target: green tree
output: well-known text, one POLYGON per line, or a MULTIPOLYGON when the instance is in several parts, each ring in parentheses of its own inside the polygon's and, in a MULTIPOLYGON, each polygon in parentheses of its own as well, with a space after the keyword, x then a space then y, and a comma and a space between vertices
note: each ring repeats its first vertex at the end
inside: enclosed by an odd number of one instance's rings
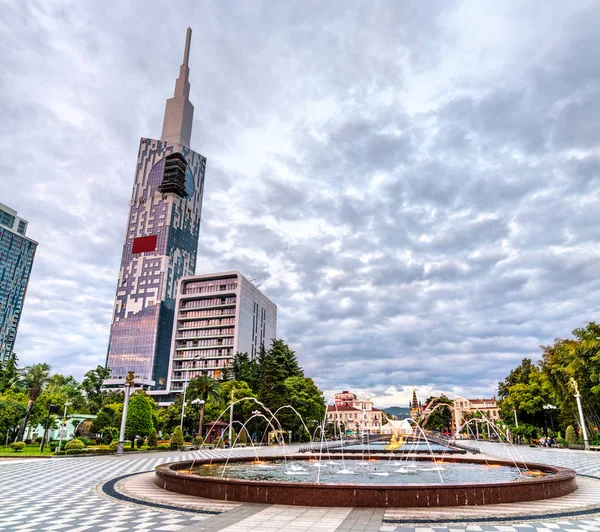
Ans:
POLYGON ((251 360, 248 353, 241 353, 237 352, 235 356, 232 367, 233 378, 237 381, 243 381, 247 383, 251 390, 256 391, 258 388, 258 377, 259 369, 258 364, 255 360, 251 360))
POLYGON ((177 444, 178 448, 182 447, 184 442, 183 438, 183 434, 181 429, 178 425, 174 430, 170 440, 172 444, 177 444))
POLYGON ((18 359, 17 355, 13 351, 9 356, 5 363, 0 368, 0 393, 3 393, 7 390, 19 384, 19 380, 18 359))
MULTIPOLYGON (((302 417, 306 425, 309 426, 312 420, 322 420, 325 414, 326 406, 323 394, 316 385, 312 379, 298 376, 295 376, 287 378, 284 382, 288 399, 290 405, 294 407, 302 417)), ((296 418, 295 426, 292 428, 288 427, 288 430, 293 430, 297 437, 302 437, 302 439, 310 438, 310 434, 307 434, 300 420, 296 418)))
POLYGON ((498 403, 503 421, 511 427, 511 431, 516 434, 514 422, 514 412, 516 409, 519 425, 526 424, 536 427, 545 426, 545 416, 543 406, 552 401, 552 396, 550 383, 540 368, 532 363, 531 359, 525 357, 519 366, 511 371, 508 377, 503 381, 499 383, 498 390, 499 399, 498 403))
POLYGON ((110 369, 99 365, 95 369, 86 372, 81 384, 81 389, 85 391, 88 403, 88 407, 91 413, 96 414, 100 409, 103 402, 103 393, 101 389, 102 382, 110 376, 110 369))
POLYGON ((443 394, 438 397, 431 397, 426 400, 428 414, 425 418, 425 428, 442 432, 446 431, 450 431, 452 424, 452 409, 451 411, 452 401, 443 394))
POLYGON ((153 431, 152 408, 152 404, 148 397, 144 394, 134 393, 131 398, 129 404, 125 432, 126 437, 131 439, 133 449, 136 436, 148 436, 153 431))
MULTIPOLYGON (((232 401, 232 393, 234 402, 244 398, 255 397, 252 391, 246 382, 235 380, 221 382, 220 391, 220 402, 208 402, 205 410, 205 418, 210 421, 216 420, 221 413, 225 410, 222 421, 229 422, 229 407, 232 401)), ((234 420, 242 422, 250 417, 253 410, 256 410, 257 406, 254 401, 242 401, 234 405, 234 420)))
POLYGON ((577 443, 577 439, 575 431, 573 425, 569 425, 566 430, 565 437, 565 443, 572 445, 577 443))
POLYGON ((20 381, 22 386, 26 391, 28 395, 28 403, 26 409, 26 413, 21 423, 16 440, 19 441, 23 440, 23 436, 27 425, 29 415, 35 403, 49 379, 50 367, 46 362, 25 367, 21 372, 20 381))
POLYGON ((23 403, 1 393, 0 398, 0 438, 5 437, 7 442, 10 433, 18 426, 19 422, 26 414, 26 407, 23 403))
POLYGON ((190 401, 197 400, 205 401, 200 405, 199 424, 198 436, 203 437, 203 432, 204 414, 206 403, 211 402, 218 404, 222 402, 221 389, 221 383, 212 377, 205 375, 201 375, 190 380, 187 389, 187 397, 190 401))
POLYGON ((158 444, 158 434, 155 428, 151 433, 148 437, 147 443, 149 448, 156 448, 158 444))

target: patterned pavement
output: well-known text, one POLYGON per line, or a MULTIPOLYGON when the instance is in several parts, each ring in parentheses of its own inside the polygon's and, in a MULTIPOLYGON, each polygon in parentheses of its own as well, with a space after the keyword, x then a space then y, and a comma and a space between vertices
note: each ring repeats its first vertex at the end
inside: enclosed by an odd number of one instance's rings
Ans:
MULTIPOLYGON (((248 505, 239 505, 219 515, 225 507, 206 512, 176 511, 119 501, 104 494, 98 487, 108 481, 136 473, 152 471, 157 464, 196 457, 229 456, 229 450, 186 452, 153 453, 123 456, 83 457, 0 461, 0 531, 60 531, 113 532, 138 531, 251 530, 283 530, 288 531, 315 530, 403 532, 407 531, 432 532, 456 532, 464 530, 484 532, 534 532, 600 530, 600 514, 591 514, 575 518, 535 520, 526 517, 505 523, 483 521, 472 523, 465 518, 462 523, 422 522, 417 523, 403 522, 398 510, 357 509, 351 510, 298 508, 269 506, 253 509, 248 505), (323 511, 327 514, 320 518, 319 525, 307 525, 309 515, 315 518, 323 511)), ((543 449, 519 447, 517 459, 551 464, 573 468, 580 474, 600 479, 600 453, 557 449, 543 449)), ((477 445, 485 454, 508 457, 508 453, 502 445, 482 443, 477 445)), ((233 450, 234 456, 254 454, 251 449, 233 450)), ((270 447, 269 454, 282 451, 270 447)))

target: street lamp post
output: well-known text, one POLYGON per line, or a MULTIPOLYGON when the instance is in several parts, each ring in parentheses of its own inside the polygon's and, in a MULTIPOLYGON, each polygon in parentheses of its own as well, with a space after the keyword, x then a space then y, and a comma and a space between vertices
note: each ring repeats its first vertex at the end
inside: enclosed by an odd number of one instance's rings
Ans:
POLYGON ((589 450, 590 447, 586 428, 583 413, 581 402, 581 396, 578 389, 578 385, 574 378, 571 377, 569 383, 575 392, 574 396, 577 403, 581 429, 582 429, 584 437, 584 445, 586 450, 589 450))
POLYGON ((547 411, 550 418, 552 429, 553 434, 555 433, 554 420, 554 412, 557 408, 556 406, 549 404, 542 406, 546 414, 547 411))
POLYGON ((133 371, 129 371, 126 378, 124 386, 125 390, 125 395, 124 399, 123 410, 118 443, 116 453, 118 455, 122 455, 124 446, 125 434, 126 423, 127 417, 127 413, 131 387, 134 385, 134 380, 135 376, 133 371))
POLYGON ((232 434, 233 426, 233 420, 234 394, 236 390, 235 388, 232 388, 231 393, 230 415, 229 418, 230 423, 229 426, 229 431, 228 435, 229 445, 232 446, 233 444, 232 434))
POLYGON ((186 371, 186 379, 184 382, 184 389, 182 405, 181 413, 180 428, 183 434, 183 426, 184 416, 186 401, 186 395, 188 382, 187 378, 188 374, 186 371))
MULTIPOLYGON (((71 405, 71 403, 67 401, 65 401, 63 419, 61 423, 62 427, 62 428, 59 434, 59 441, 58 450, 60 453, 63 434, 63 431, 67 432, 66 431, 66 426, 67 422, 66 418, 67 406, 71 405)), ((64 434, 65 437, 67 435, 65 434, 64 434)))
MULTIPOLYGON (((255 419, 254 428, 254 440, 256 441, 258 440, 257 435, 257 423, 255 419)), ((261 412, 260 410, 255 410, 251 412, 252 416, 257 416, 262 413, 261 412)))
MULTIPOLYGON (((186 402, 186 395, 187 389, 189 382, 189 373, 190 369, 189 367, 185 369, 186 373, 185 372, 184 387, 183 400, 181 414, 180 428, 183 434, 183 426, 184 414, 186 402)), ((196 355, 192 357, 192 358, 194 362, 199 356, 200 355, 196 355)), ((192 369, 196 369, 194 365, 192 369)))

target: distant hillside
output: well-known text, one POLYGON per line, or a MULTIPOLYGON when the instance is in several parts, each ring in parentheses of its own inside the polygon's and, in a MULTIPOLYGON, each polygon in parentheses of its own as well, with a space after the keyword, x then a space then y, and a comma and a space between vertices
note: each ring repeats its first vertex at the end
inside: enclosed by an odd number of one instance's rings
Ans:
POLYGON ((400 419, 406 418, 410 416, 410 409, 406 407, 401 407, 393 406, 395 407, 391 407, 383 409, 382 410, 386 413, 392 416, 394 416, 400 419))

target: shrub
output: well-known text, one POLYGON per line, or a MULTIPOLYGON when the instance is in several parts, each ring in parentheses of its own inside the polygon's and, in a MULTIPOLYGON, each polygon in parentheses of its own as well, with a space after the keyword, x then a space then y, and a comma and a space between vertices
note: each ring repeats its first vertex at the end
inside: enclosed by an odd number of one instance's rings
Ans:
POLYGON ((180 427, 176 427, 171 437, 171 438, 170 442, 173 444, 177 444, 180 449, 183 445, 183 436, 182 431, 180 427))
POLYGON ((55 452, 58 446, 58 442, 54 441, 50 442, 49 442, 48 446, 49 446, 51 452, 55 452))
POLYGON ((35 438, 35 443, 39 445, 40 443, 41 445, 42 440, 42 436, 39 436, 35 438))
POLYGON ((157 432, 154 428, 152 432, 148 437, 148 439, 147 443, 149 448, 156 448, 158 444, 158 436, 157 432))
POLYGON ((136 441, 136 445, 138 449, 142 447, 143 446, 145 442, 145 438, 143 437, 139 437, 136 441))
POLYGON ((66 443, 65 447, 64 447, 66 451, 73 450, 83 450, 85 446, 83 442, 78 439, 73 439, 66 443))
POLYGON ((118 441, 114 441, 109 444, 109 450, 113 452, 117 452, 116 451, 118 447, 118 441))
POLYGON ((577 438, 576 436, 574 427, 571 425, 569 425, 566 430, 565 437, 565 443, 570 444, 576 444, 577 442, 577 438))
POLYGON ((21 441, 17 442, 15 442, 11 444, 11 448, 12 448, 14 452, 18 452, 23 450, 24 449, 26 445, 25 442, 21 441))
POLYGON ((88 447, 90 445, 91 441, 90 439, 83 437, 76 438, 83 443, 84 447, 88 447))
POLYGON ((32 440, 30 439, 26 439, 25 442, 26 445, 30 445, 32 442, 32 440))
POLYGON ((203 444, 203 440, 202 437, 198 436, 196 436, 193 441, 194 446, 200 446, 203 444))

